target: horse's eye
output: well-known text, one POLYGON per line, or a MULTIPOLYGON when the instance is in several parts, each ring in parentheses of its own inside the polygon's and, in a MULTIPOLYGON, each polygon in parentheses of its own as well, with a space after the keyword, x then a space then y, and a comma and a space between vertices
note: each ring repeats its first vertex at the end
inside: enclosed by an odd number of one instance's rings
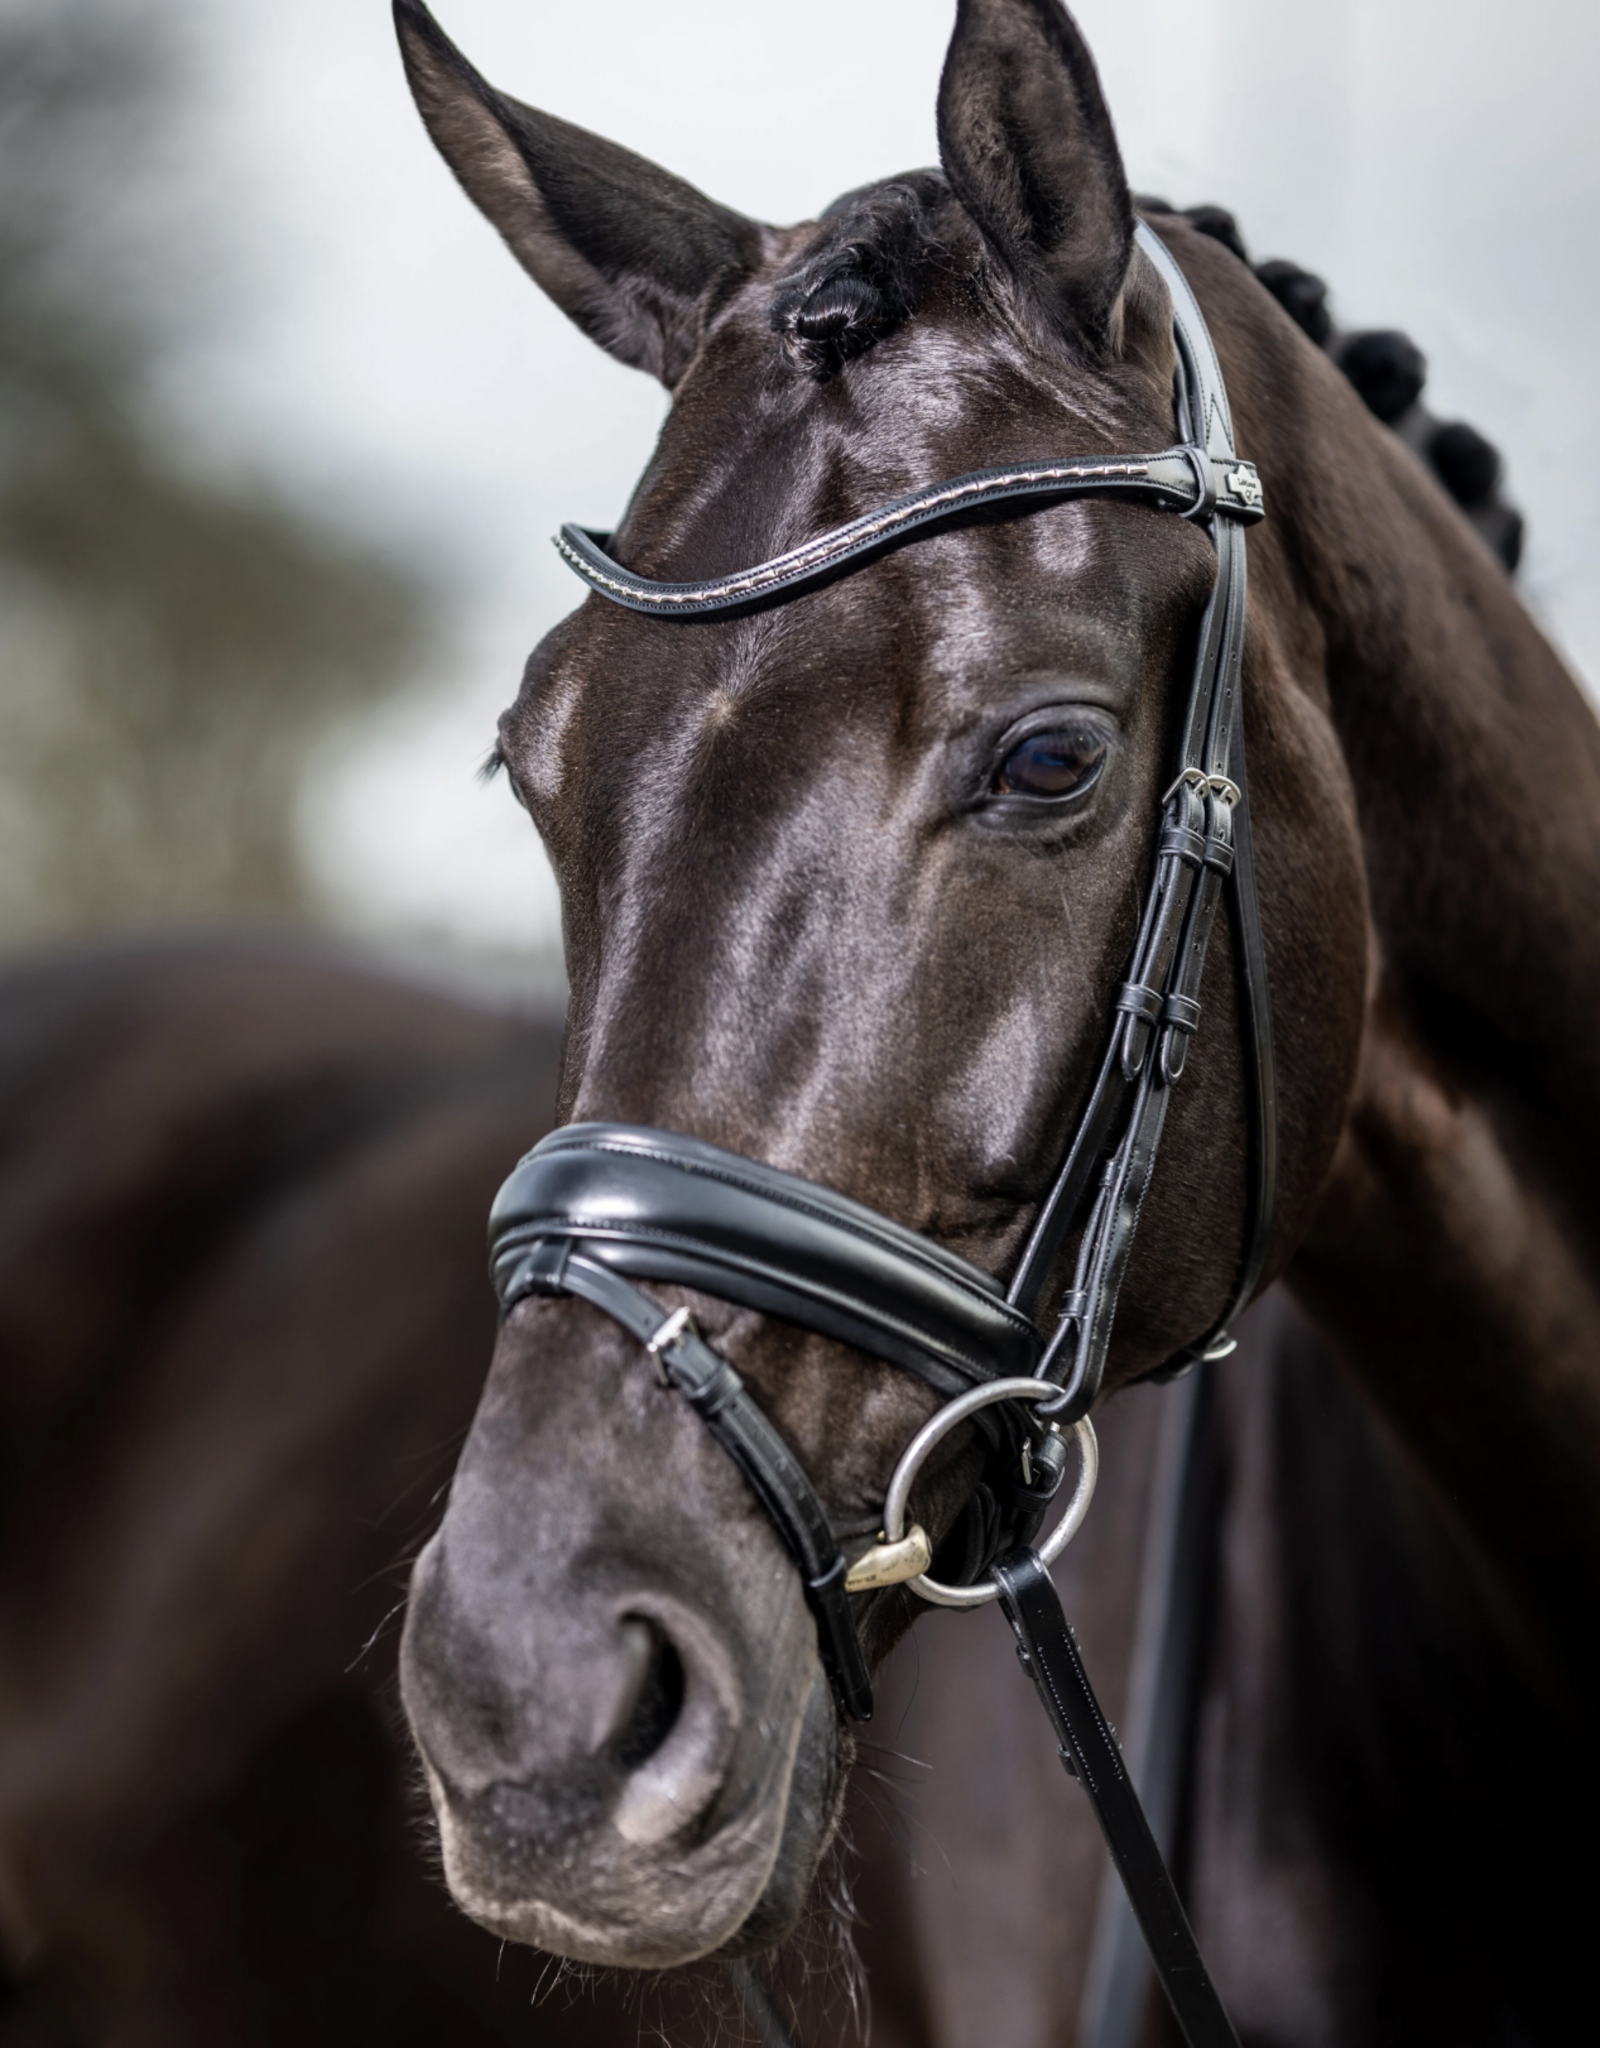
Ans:
POLYGON ((1107 749, 1106 738, 1090 729, 1037 732, 1026 737, 1006 758, 995 780, 997 794, 1015 794, 1040 799, 1058 799, 1081 794, 1093 783, 1103 763, 1107 749))

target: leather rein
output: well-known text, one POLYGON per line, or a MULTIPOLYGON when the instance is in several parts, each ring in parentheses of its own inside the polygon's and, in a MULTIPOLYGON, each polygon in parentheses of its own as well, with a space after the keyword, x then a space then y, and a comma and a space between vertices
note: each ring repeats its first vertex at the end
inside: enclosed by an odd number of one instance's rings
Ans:
POLYGON ((891 546, 977 508, 1009 503, 1021 510, 1087 496, 1130 499, 1197 522, 1214 542, 1219 567, 1200 633, 1171 782, 1162 800, 1156 855, 1127 975, 1111 996, 1108 1040, 1076 1132, 1009 1285, 918 1234, 818 1184, 679 1134, 620 1124, 568 1125, 538 1144, 503 1185, 490 1216, 491 1270, 503 1314, 530 1294, 577 1296, 613 1318, 646 1349, 662 1382, 687 1398, 742 1471, 797 1563, 817 1625, 820 1655, 842 1713, 866 1721, 873 1694, 851 1599, 896 1582, 945 1605, 1002 1599, 1070 1770, 1090 1793, 1169 1997, 1192 2044, 1233 2042, 1039 1559, 1031 1549, 1076 1440, 1082 1471, 1074 1504, 1043 1550, 1048 1562, 1080 1522, 1094 1481, 1090 1411, 1101 1385, 1119 1295, 1173 1092, 1185 1072, 1208 946, 1223 891, 1230 892, 1250 1084, 1251 1164, 1245 1253, 1227 1314, 1163 1369, 1166 1378, 1233 1349, 1227 1327, 1254 1295, 1266 1264, 1276 1199, 1277 1125, 1270 1002, 1250 833, 1241 706, 1247 587, 1244 528, 1265 515, 1259 476, 1236 452, 1224 381, 1207 326, 1181 269, 1145 222, 1135 232, 1173 300, 1179 445, 1149 456, 1052 460, 980 471, 922 489, 746 571, 695 583, 659 582, 633 574, 607 552, 606 537, 565 526, 556 547, 600 597, 669 621, 738 616, 855 570, 891 546), (730 1363, 707 1345, 686 1309, 665 1313, 640 1280, 696 1290, 840 1339, 919 1376, 947 1400, 900 1461, 879 1543, 849 1566, 810 1478, 730 1363), (969 1421, 986 1437, 985 1477, 939 1555, 954 1584, 930 1578, 927 1537, 904 1526, 904 1502, 921 1459, 951 1425, 969 1421), (1046 1284, 1073 1230, 1079 1230, 1073 1276, 1047 1328, 1037 1318, 1046 1284))

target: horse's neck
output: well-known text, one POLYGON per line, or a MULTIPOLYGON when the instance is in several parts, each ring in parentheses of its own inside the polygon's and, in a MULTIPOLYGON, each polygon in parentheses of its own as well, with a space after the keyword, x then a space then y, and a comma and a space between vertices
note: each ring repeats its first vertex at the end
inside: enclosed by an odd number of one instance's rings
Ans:
POLYGON ((1563 2039, 1528 2012, 1517 2028, 1495 2006, 1519 2006, 1529 1985, 1544 2012, 1589 2012, 1589 1941, 1577 1934, 1570 1840, 1594 1824, 1590 1729, 1540 1704, 1516 1627, 1388 1437, 1305 1322, 1276 1291, 1240 1326, 1240 1351, 1221 1368, 1217 1420, 1225 1478, 1211 1652, 1197 1720, 1188 1894, 1207 1961, 1229 1987, 1230 2012, 1244 2039, 1394 2040, 1393 2015, 1411 2013, 1410 2038, 1457 2042, 1563 2039), (1533 1756, 1561 1798, 1532 1798, 1518 1761, 1533 1756))
POLYGON ((1360 422, 1359 446, 1304 445, 1288 543, 1326 641, 1326 689, 1357 799, 1379 968, 1351 1115, 1320 1215, 1292 1273, 1295 1283, 1418 1458, 1580 1685, 1600 1684, 1589 1612, 1600 1585, 1600 1188, 1589 1164, 1600 1124, 1600 738, 1589 709, 1492 562, 1401 446, 1360 422))
POLYGON ((1583 1118, 1600 1133, 1600 918, 1600 725, 1495 563, 1397 438, 1361 419, 1364 446, 1339 462, 1332 449, 1308 448, 1310 505, 1319 504, 1318 479, 1343 474, 1354 486, 1331 548, 1314 531, 1304 551, 1324 632, 1329 703, 1356 791, 1381 965, 1396 1000, 1459 1073, 1583 1118))

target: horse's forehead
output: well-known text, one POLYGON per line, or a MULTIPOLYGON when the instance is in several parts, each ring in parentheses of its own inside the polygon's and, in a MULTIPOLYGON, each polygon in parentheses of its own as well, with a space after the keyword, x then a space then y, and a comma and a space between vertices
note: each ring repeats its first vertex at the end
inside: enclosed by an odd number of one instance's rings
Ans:
POLYGON ((758 293, 724 321, 681 386, 629 524, 663 512, 684 490, 702 493, 728 479, 738 488, 758 476, 767 487, 781 477, 793 499, 823 470, 831 487, 879 494, 917 488, 964 468, 1049 455, 1136 452, 1171 439, 1170 399, 1154 399, 1150 378, 1134 365, 1092 369, 1028 344, 977 297, 947 291, 834 375, 817 379, 785 361, 758 293))
MULTIPOLYGON (((561 633, 552 660, 533 664, 516 723, 550 785, 589 786, 589 773, 560 773, 600 748, 609 762, 676 753, 737 724, 750 703, 781 701, 790 727, 958 711, 1009 671, 1135 677, 1138 639, 1154 615, 1200 590, 1211 557, 1195 535, 1189 551, 1171 540, 1177 524, 1144 510, 1076 503, 915 541, 831 587, 739 621, 700 624, 637 618, 594 596, 561 633)), ((935 305, 824 383, 785 366, 758 293, 726 320, 680 391, 657 452, 612 545, 632 569, 671 581, 735 572, 931 482, 991 463, 1081 454, 1133 453, 1171 438, 1147 377, 1092 372, 1043 360, 991 317, 963 302, 935 305)))
POLYGON ((789 708, 826 703, 842 681, 856 703, 887 693, 904 705, 906 685, 920 684, 936 691, 1005 668, 1100 668, 1115 651, 1139 643, 1163 613, 1204 596, 1213 559, 1185 526, 1141 508, 1078 501, 919 535, 827 585, 736 618, 702 622, 643 617, 594 594, 572 619, 544 673, 531 672, 532 689, 558 698, 567 716, 574 688, 595 711, 631 722, 630 704, 648 703, 652 717, 676 701, 699 705, 714 691, 736 701, 777 683, 789 708))

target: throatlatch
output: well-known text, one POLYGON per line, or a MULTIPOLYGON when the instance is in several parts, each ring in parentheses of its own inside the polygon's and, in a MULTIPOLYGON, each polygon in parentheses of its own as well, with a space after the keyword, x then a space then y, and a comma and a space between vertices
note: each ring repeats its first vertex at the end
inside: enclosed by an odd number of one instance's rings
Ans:
POLYGON ((1250 1207, 1245 1254, 1229 1314, 1167 1367, 1169 1375, 1232 1349, 1226 1327, 1256 1292, 1267 1259, 1275 1203, 1277 1136, 1270 1002, 1252 853, 1243 739, 1242 669, 1248 590, 1244 527, 1265 515, 1260 476, 1236 455, 1226 391, 1208 329, 1181 270, 1144 222, 1136 235, 1173 299, 1179 445, 1154 455, 1055 459, 974 473, 925 488, 752 569, 698 583, 663 583, 635 575, 608 554, 605 537, 566 526, 556 545, 602 598, 663 620, 731 616, 780 602, 975 509, 1009 503, 1019 511, 1081 497, 1129 498, 1200 523, 1217 548, 1218 576, 1203 620, 1172 781, 1163 798, 1155 865, 1129 970, 1110 1000, 1109 1038, 1077 1131, 1009 1286, 924 1238, 816 1184, 677 1134, 623 1125, 570 1126, 543 1140, 505 1183, 491 1217, 492 1269, 504 1312, 530 1294, 573 1295, 604 1311, 642 1343, 666 1383, 684 1394, 743 1472, 794 1557, 817 1623, 820 1653, 842 1713, 867 1720, 873 1696, 850 1600, 899 1582, 948 1605, 1002 1599, 1067 1766, 1088 1793, 1190 2048, 1237 2048, 1033 1542, 1077 1444, 1081 1480, 1064 1524, 1068 1537, 1087 1508, 1095 1455, 1088 1413, 1100 1389, 1121 1287, 1172 1095, 1187 1066, 1208 944, 1224 889, 1231 901, 1252 1086, 1250 1207), (839 1338, 920 1376, 948 1399, 900 1461, 882 1541, 848 1567, 810 1479, 731 1365, 705 1343, 685 1310, 665 1311, 639 1281, 689 1287, 839 1338), (940 1559, 957 1554, 952 1584, 930 1578, 927 1538, 898 1524, 916 1466, 934 1435, 971 1420, 990 1452, 984 1477, 940 1559), (1074 1230, 1074 1272, 1046 1330, 1038 1306, 1074 1230))

